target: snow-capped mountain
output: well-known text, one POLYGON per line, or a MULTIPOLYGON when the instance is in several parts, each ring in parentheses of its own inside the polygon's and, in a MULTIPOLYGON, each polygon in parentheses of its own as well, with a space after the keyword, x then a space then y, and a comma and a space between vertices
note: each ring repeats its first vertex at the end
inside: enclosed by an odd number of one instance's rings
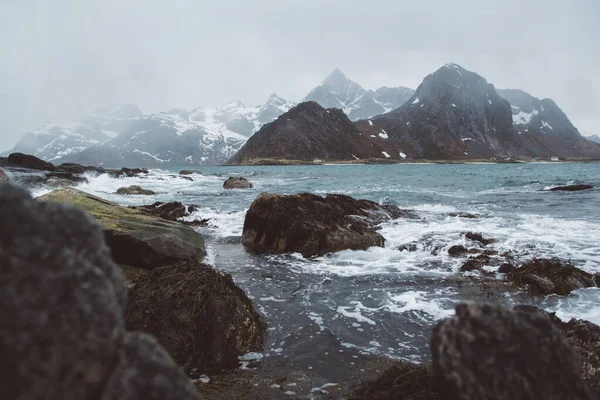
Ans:
POLYGON ((11 152, 18 152, 34 155, 45 160, 50 161, 75 153, 82 151, 91 146, 98 144, 127 130, 136 120, 142 116, 142 112, 134 105, 125 104, 123 105, 112 105, 96 111, 92 115, 63 122, 48 122, 34 130, 25 134, 19 141, 11 152))
POLYGON ((366 90, 355 82, 347 78, 339 69, 335 69, 320 85, 315 88, 305 97, 303 101, 314 101, 326 108, 337 108, 342 109, 349 118, 354 121, 362 119, 367 119, 393 110, 400 107, 414 94, 414 90, 404 87, 382 87, 376 90, 366 90))
POLYGON ((159 113, 143 115, 137 107, 129 105, 112 106, 96 111, 93 115, 62 123, 48 123, 24 136, 11 152, 16 151, 34 155, 46 160, 56 162, 76 162, 83 164, 114 166, 130 165, 141 166, 153 166, 163 164, 217 164, 227 160, 244 144, 246 140, 264 124, 275 119, 295 105, 273 94, 263 106, 247 107, 239 101, 229 103, 217 108, 173 109, 159 113))
POLYGON ((533 157, 539 157, 556 156, 569 158, 586 157, 600 157, 600 147, 596 143, 592 143, 583 136, 579 132, 566 115, 552 99, 539 99, 521 90, 515 89, 505 89, 497 91, 500 96, 507 100, 511 106, 514 128, 520 148, 533 157))
POLYGON ((586 137, 587 140, 600 144, 600 136, 596 135, 591 135, 586 137))

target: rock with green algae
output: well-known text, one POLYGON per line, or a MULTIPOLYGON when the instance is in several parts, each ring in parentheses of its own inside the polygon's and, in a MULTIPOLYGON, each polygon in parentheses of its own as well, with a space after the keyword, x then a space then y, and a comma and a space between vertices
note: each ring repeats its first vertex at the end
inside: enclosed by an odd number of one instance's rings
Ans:
POLYGON ((131 185, 131 186, 119 188, 116 193, 118 194, 127 195, 154 195, 155 193, 156 192, 150 190, 144 189, 137 185, 131 185))
POLYGON ((74 205, 90 214, 97 219, 104 228, 105 240, 110 248, 114 261, 119 264, 140 268, 150 269, 168 265, 183 261, 201 261, 206 254, 203 236, 191 228, 179 223, 165 220, 148 214, 142 211, 120 206, 82 191, 72 188, 62 188, 41 196, 38 200, 74 205))
POLYGON ((124 308, 127 302, 124 280, 112 261, 100 226, 82 211, 70 206, 34 201, 28 193, 11 185, 0 184, 0 306, 3 318, 0 327, 0 399, 52 399, 196 400, 200 397, 186 376, 154 339, 143 333, 125 333, 124 308))
POLYGON ((240 367, 238 357, 249 352, 262 352, 266 335, 266 325, 260 316, 254 309, 252 301, 246 295, 233 281, 231 275, 220 272, 207 265, 183 262, 177 264, 148 271, 125 267, 124 271, 130 283, 129 300, 126 311, 126 324, 128 330, 140 330, 153 334, 169 352, 176 362, 185 368, 188 373, 196 372, 205 373, 240 367))

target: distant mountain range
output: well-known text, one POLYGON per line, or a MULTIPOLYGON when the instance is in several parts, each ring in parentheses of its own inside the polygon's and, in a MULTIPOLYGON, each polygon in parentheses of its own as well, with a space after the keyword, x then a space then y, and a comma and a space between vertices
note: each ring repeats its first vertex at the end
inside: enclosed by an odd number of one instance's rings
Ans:
POLYGON ((360 160, 453 159, 563 157, 600 158, 599 147, 584 138, 555 103, 549 99, 540 100, 520 90, 497 90, 482 77, 451 62, 426 77, 416 91, 405 87, 383 87, 376 90, 366 90, 336 69, 319 85, 309 92, 299 109, 296 104, 273 94, 263 106, 247 107, 237 100, 217 108, 175 109, 153 114, 144 114, 134 105, 113 105, 97 111, 90 116, 62 123, 47 123, 33 131, 25 134, 12 151, 32 154, 52 162, 73 162, 90 165, 151 167, 165 165, 202 164, 241 163, 279 159, 309 161, 315 159, 345 161, 360 160), (346 113, 345 120, 336 110, 346 113))
POLYGON ((307 161, 313 157, 325 161, 345 161, 358 158, 359 148, 363 149, 362 156, 383 160, 429 159, 435 160, 504 159, 531 159, 539 157, 584 158, 600 158, 600 146, 585 139, 577 130, 558 106, 550 99, 538 99, 520 90, 498 90, 479 75, 451 62, 426 77, 408 101, 392 111, 354 123, 362 140, 357 141, 355 129, 345 128, 346 142, 354 141, 358 144, 340 153, 339 137, 340 125, 320 123, 319 142, 314 141, 315 123, 324 112, 320 109, 299 105, 313 114, 300 113, 294 108, 274 122, 264 125, 229 162, 233 163, 252 163, 294 159, 307 161), (307 146, 313 149, 312 154, 302 149, 307 146), (336 138, 327 145, 326 137, 336 138), (380 141, 389 142, 384 146, 380 141))
POLYGON ((587 136, 586 139, 593 142, 598 143, 600 144, 600 136, 596 135, 590 135, 592 136, 587 136))

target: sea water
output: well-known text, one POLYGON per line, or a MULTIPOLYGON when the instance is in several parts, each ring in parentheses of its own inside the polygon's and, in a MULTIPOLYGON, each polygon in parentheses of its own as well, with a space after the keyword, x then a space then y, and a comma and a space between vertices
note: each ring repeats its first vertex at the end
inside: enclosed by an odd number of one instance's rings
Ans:
MULTIPOLYGON (((199 167, 201 174, 188 175, 192 182, 176 174, 180 168, 153 170, 147 176, 114 179, 106 175, 88 177, 90 181, 77 188, 123 205, 138 205, 161 201, 179 201, 200 206, 190 218, 210 219, 207 227, 197 228, 205 236, 208 253, 207 262, 231 274, 250 297, 269 325, 269 332, 265 355, 269 357, 297 356, 318 349, 321 355, 351 349, 358 352, 420 361, 427 359, 430 332, 436 321, 452 315, 455 303, 473 297, 511 306, 521 303, 534 304, 555 312, 561 318, 582 318, 600 324, 600 289, 592 288, 577 291, 568 296, 533 296, 519 292, 486 294, 475 283, 461 279, 460 267, 466 258, 451 258, 446 250, 457 243, 472 247, 464 237, 465 232, 474 231, 497 240, 487 247, 502 253, 510 250, 520 260, 543 257, 560 257, 589 272, 600 272, 600 189, 577 192, 549 192, 550 187, 584 182, 600 188, 600 163, 547 163, 543 164, 468 164, 338 165, 231 167, 199 167), (247 253, 240 242, 245 212, 260 192, 285 193, 311 192, 316 194, 339 193, 414 210, 419 218, 394 220, 383 224, 380 231, 387 241, 384 248, 374 247, 364 251, 348 250, 308 259, 298 254, 259 256, 247 253), (222 185, 228 176, 245 176, 255 187, 247 190, 223 190, 222 185), (125 196, 114 194, 119 187, 136 184, 156 192, 156 196, 125 196), (472 219, 449 216, 452 211, 477 215, 472 219), (398 246, 412 244, 412 251, 399 251, 398 246)), ((496 275, 482 280, 503 279, 496 275)), ((476 278, 480 272, 469 272, 476 278)))

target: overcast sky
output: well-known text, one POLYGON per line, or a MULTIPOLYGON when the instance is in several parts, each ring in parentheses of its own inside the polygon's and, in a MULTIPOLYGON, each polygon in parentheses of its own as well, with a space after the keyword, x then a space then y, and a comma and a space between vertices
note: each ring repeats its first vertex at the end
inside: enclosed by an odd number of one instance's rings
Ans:
POLYGON ((231 100, 240 100, 249 105, 263 103, 273 91, 287 99, 298 101, 336 67, 365 88, 376 88, 384 85, 417 87, 423 78, 450 60, 480 74, 498 88, 520 88, 538 97, 551 97, 564 110, 584 135, 600 133, 600 1, 596 0, 452 0, 409 1, 391 0, 300 0, 238 0, 232 1, 170 0, 0 0, 0 150, 11 148, 23 133, 34 128, 48 118, 61 119, 82 115, 107 104, 128 102, 136 104, 146 113, 174 107, 216 106, 231 100))

